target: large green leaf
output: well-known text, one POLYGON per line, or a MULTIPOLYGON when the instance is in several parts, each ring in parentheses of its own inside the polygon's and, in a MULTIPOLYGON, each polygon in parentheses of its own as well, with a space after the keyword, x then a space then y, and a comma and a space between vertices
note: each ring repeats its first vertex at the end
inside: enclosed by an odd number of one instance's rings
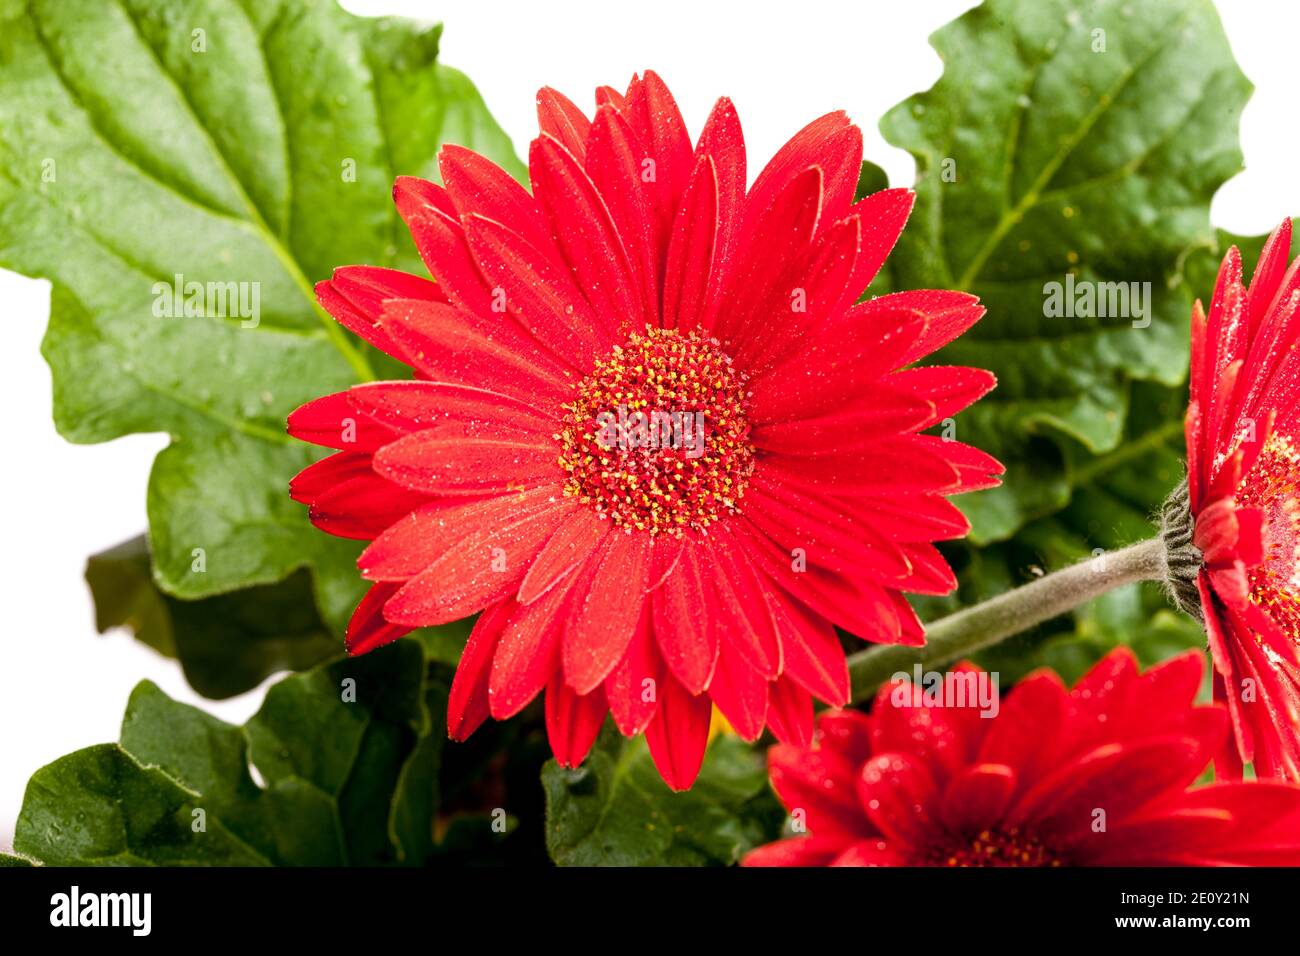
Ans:
POLYGON ((268 676, 282 670, 303 670, 340 653, 343 646, 321 619, 313 601, 310 579, 305 571, 295 572, 283 581, 190 601, 177 599, 160 590, 153 579, 147 542, 140 536, 90 558, 85 573, 95 604, 97 629, 102 633, 117 627, 128 627, 139 641, 180 662, 189 685, 205 697, 221 699, 240 694, 260 684, 268 676))
POLYGON ((672 866, 729 865, 754 846, 776 838, 784 814, 767 790, 763 756, 734 736, 722 735, 712 743, 697 781, 689 792, 673 793, 662 780, 652 762, 643 737, 626 740, 608 726, 583 766, 569 771, 550 761, 541 774, 547 803, 547 846, 553 860, 560 865, 672 866))
POLYGON ((232 725, 171 699, 147 680, 134 690, 123 721, 120 743, 91 747, 66 756, 35 773, 29 784, 14 838, 17 852, 53 865, 151 864, 220 865, 423 863, 433 851, 433 826, 438 807, 438 774, 443 741, 446 683, 424 681, 426 661, 417 642, 403 641, 362 658, 340 660, 285 679, 271 688, 259 712, 242 726, 232 725))
MULTIPOLYGON (((943 546, 961 581, 958 593, 943 598, 916 600, 923 617, 931 619, 1013 588, 1039 575, 1152 536, 1162 501, 1184 475, 1183 419, 1187 399, 1185 387, 1169 388, 1152 383, 1131 383, 1125 433, 1115 450, 1096 456, 1077 445, 1066 445, 1063 458, 1065 480, 1073 490, 1068 504, 1058 512, 1026 523, 1011 541, 975 546, 966 541, 943 546)), ((1145 664, 1152 664, 1188 647, 1204 647, 1205 636, 1199 624, 1173 608, 1157 584, 1127 585, 978 655, 978 660, 1013 681, 1035 666, 1049 666, 1073 680, 1114 646, 1130 645, 1145 664)), ((1233 244, 1241 251, 1247 281, 1267 236, 1241 236, 1218 231, 1211 241, 1187 252, 1181 277, 1188 296, 1209 302, 1220 261, 1233 244)))
POLYGON ((890 261, 889 281, 899 288, 957 288, 979 294, 989 313, 975 328, 934 357, 934 361, 987 368, 997 373, 1000 386, 961 419, 957 435, 1000 456, 1008 467, 1004 486, 964 499, 975 543, 1006 539, 1027 522, 1063 508, 1071 498, 1073 457, 1111 453, 1123 442, 1132 382, 1148 381, 1174 387, 1186 378, 1189 295, 1181 275, 1188 250, 1214 244, 1208 205, 1219 185, 1241 167, 1236 125, 1251 86, 1237 67, 1210 0, 989 0, 936 33, 932 41, 946 65, 937 85, 897 106, 880 123, 886 138, 917 158, 917 209, 890 261), (1045 307, 1048 282, 1064 283, 1068 273, 1078 282, 1151 283, 1146 316, 1051 317, 1045 307))
MULTIPOLYGON (((250 690, 274 673, 285 670, 303 670, 343 652, 342 642, 333 634, 317 610, 308 573, 301 569, 282 581, 192 600, 179 599, 161 590, 152 574, 148 543, 142 535, 92 557, 87 561, 86 576, 95 605, 96 625, 101 634, 115 628, 126 628, 139 640, 165 656, 178 659, 189 684, 204 697, 222 699, 250 690)), ((429 660, 453 665, 458 661, 473 621, 467 620, 413 632, 412 637, 420 642, 429 660)))
MULTIPOLYGON (((922 615, 930 619, 999 594, 1047 573, 1152 536, 1156 529, 1151 521, 1166 496, 1184 475, 1181 418, 1186 401, 1185 390, 1134 382, 1126 433, 1117 450, 1101 457, 1077 450, 1065 461, 1074 492, 1068 505, 1057 513, 1028 522, 1011 541, 976 547, 961 543, 946 546, 961 583, 957 593, 944 598, 917 601, 922 615)), ((1005 681, 1015 681, 1036 666, 1050 666, 1072 681, 1115 646, 1130 645, 1145 664, 1152 664, 1180 650, 1205 645, 1200 625, 1171 606, 1158 584, 1125 585, 1060 617, 1007 640, 976 657, 982 665, 1001 672, 1005 681)))
POLYGON ((316 454, 284 434, 285 415, 303 401, 393 369, 382 356, 347 334, 315 305, 311 286, 337 266, 356 263, 421 268, 389 199, 396 174, 436 175, 435 152, 444 141, 464 142, 521 172, 508 142, 466 77, 436 62, 439 30, 396 19, 359 20, 329 2, 279 0, 0 0, 0 265, 54 282, 50 325, 43 350, 53 372, 56 426, 72 442, 101 442, 133 432, 168 432, 173 441, 156 459, 147 495, 156 580, 170 594, 193 599, 280 580, 302 565, 314 565, 321 612, 336 631, 356 598, 355 545, 318 534, 285 492, 286 482, 316 454), (225 307, 209 296, 198 315, 170 317, 163 292, 181 281, 235 285, 225 307))

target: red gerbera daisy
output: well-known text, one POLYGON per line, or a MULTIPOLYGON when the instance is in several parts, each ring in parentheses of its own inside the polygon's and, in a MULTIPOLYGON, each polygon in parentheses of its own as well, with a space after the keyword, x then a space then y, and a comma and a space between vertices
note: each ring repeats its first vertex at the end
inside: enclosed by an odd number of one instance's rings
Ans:
POLYGON ((1198 300, 1193 310, 1190 401, 1186 419, 1188 482, 1165 506, 1165 526, 1175 596, 1183 607, 1204 620, 1215 669, 1215 697, 1229 705, 1236 744, 1222 754, 1221 769, 1240 776, 1243 761, 1253 761, 1256 774, 1300 779, 1300 556, 1300 298, 1300 260, 1287 266, 1292 226, 1287 220, 1272 234, 1262 251, 1248 290, 1242 286, 1242 259, 1234 246, 1223 261, 1207 319, 1198 300))
MULTIPOLYGON (((1204 670, 1201 653, 1187 652, 1139 675, 1134 656, 1120 648, 1097 664, 1070 692, 1052 671, 1040 671, 1020 682, 993 717, 981 719, 981 710, 901 680, 881 689, 871 714, 833 710, 821 715, 816 744, 810 749, 778 744, 768 753, 772 786, 809 833, 755 849, 742 862, 751 866, 890 865, 984 866, 1141 865, 1294 865, 1300 862, 1300 787, 1278 781, 1230 782, 1189 789, 1228 733, 1223 708, 1193 706, 1204 670)), ((983 674, 967 664, 946 676, 951 691, 983 674)))
POLYGON ((394 198, 436 283, 382 269, 347 267, 317 289, 322 304, 346 327, 415 369, 417 381, 364 384, 310 403, 290 417, 291 434, 340 451, 297 476, 292 489, 319 528, 372 542, 358 564, 373 585, 350 623, 347 649, 360 654, 415 628, 480 614, 458 668, 449 704, 449 734, 462 740, 489 716, 507 719, 544 689, 551 746, 563 766, 582 762, 608 710, 624 735, 646 732, 655 763, 673 788, 688 788, 700 767, 714 703, 747 740, 769 726, 784 740, 806 741, 812 731, 812 697, 843 705, 850 696, 847 664, 834 624, 872 641, 922 644, 923 629, 901 592, 947 593, 956 581, 931 541, 962 536, 969 525, 944 496, 995 484, 1000 464, 969 446, 918 433, 976 400, 995 384, 988 372, 963 368, 902 368, 958 336, 983 314, 975 297, 952 292, 906 292, 854 305, 883 262, 911 212, 912 194, 896 188, 853 202, 862 155, 861 133, 842 112, 816 119, 783 147, 746 192, 746 161, 740 126, 730 101, 719 100, 694 148, 668 89, 649 71, 623 93, 600 89, 594 121, 548 88, 537 97, 541 132, 529 151, 531 194, 485 158, 453 146, 439 155, 443 185, 399 179, 394 198))

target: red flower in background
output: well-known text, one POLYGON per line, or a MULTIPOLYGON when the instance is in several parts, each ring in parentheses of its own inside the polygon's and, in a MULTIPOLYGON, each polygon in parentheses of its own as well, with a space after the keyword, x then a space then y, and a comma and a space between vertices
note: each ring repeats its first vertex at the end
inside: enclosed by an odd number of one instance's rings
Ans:
POLYGON ((339 451, 298 475, 291 490, 326 532, 373 541, 358 563, 372 586, 350 622, 347 648, 361 654, 414 629, 480 613, 450 691, 449 733, 462 740, 486 719, 514 716, 544 689, 551 748, 566 767, 582 762, 608 710, 627 736, 644 731, 663 778, 677 790, 692 784, 704 753, 713 703, 751 741, 768 725, 783 740, 806 743, 812 732, 812 697, 841 706, 850 696, 846 659, 834 624, 872 641, 921 644, 924 631, 901 592, 947 593, 956 582, 932 541, 963 536, 968 522, 943 496, 993 485, 1001 465, 972 447, 917 433, 970 404, 994 386, 990 373, 964 368, 901 369, 956 337, 983 314, 975 298, 958 292, 906 292, 854 304, 880 267, 910 214, 912 193, 890 189, 853 202, 863 150, 860 131, 840 112, 815 120, 784 146, 747 191, 744 140, 731 102, 719 100, 694 148, 668 89, 650 72, 622 93, 603 87, 593 121, 551 89, 538 95, 541 134, 529 149, 531 195, 496 166, 468 150, 449 146, 439 156, 444 187, 416 179, 399 179, 394 198, 436 283, 383 269, 347 267, 318 287, 320 301, 344 326, 415 369, 416 381, 363 384, 305 405, 289 418, 292 435, 339 451))
MULTIPOLYGON (((1194 707, 1204 670, 1201 654, 1190 651, 1139 675, 1132 652, 1120 648, 1101 661, 1069 692, 1050 670, 1026 677, 1008 696, 995 717, 981 718, 979 708, 946 706, 942 697, 901 682, 883 687, 870 714, 835 710, 822 714, 814 747, 774 746, 768 755, 772 785, 788 809, 801 811, 809 833, 755 849, 742 861, 749 866, 893 865, 971 866, 1150 865, 1294 865, 1300 862, 1300 787, 1277 781, 1229 782, 1189 789, 1227 736, 1227 715, 1221 707, 1194 707)), ((978 675, 976 668, 965 667, 958 674, 978 675)))
POLYGON ((1234 246, 1223 259, 1207 320, 1198 300, 1193 310, 1190 400, 1186 421, 1188 464, 1187 501, 1180 509, 1190 513, 1194 550, 1188 581, 1194 573, 1195 593, 1179 599, 1205 621, 1215 672, 1215 697, 1228 705, 1236 742, 1221 754, 1221 770, 1240 777, 1243 761, 1252 761, 1257 775, 1300 778, 1300 529, 1300 259, 1287 267, 1292 225, 1285 220, 1264 245, 1249 288, 1243 288, 1241 257, 1234 246))

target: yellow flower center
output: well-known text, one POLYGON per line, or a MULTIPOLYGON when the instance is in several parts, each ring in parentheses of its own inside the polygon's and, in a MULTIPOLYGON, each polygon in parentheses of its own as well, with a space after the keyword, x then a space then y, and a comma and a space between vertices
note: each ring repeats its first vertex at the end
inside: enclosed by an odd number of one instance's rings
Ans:
POLYGON ((1289 437, 1273 434, 1268 439, 1254 465, 1242 481, 1235 496, 1237 506, 1258 508, 1264 513, 1263 538, 1264 557, 1261 563, 1247 570, 1251 599, 1264 610, 1296 641, 1300 641, 1300 456, 1289 437))
POLYGON ((746 380, 712 339, 649 326, 596 364, 592 373, 577 386, 575 399, 564 407, 563 425, 556 437, 562 449, 558 460, 568 476, 564 493, 592 506, 622 528, 681 536, 686 529, 702 529, 726 515, 737 513, 755 462, 746 413, 746 380))
POLYGON ((969 838, 955 837, 932 846, 926 853, 922 862, 932 866, 961 867, 998 866, 1030 867, 1061 866, 1062 862, 1053 851, 1036 838, 1017 827, 984 830, 969 838))

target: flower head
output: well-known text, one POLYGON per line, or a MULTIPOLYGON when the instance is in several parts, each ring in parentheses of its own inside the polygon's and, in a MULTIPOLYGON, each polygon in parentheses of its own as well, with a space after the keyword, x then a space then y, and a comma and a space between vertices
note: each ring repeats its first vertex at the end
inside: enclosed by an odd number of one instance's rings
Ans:
POLYGON ((1190 400, 1186 420, 1188 474, 1186 486, 1165 507, 1166 540, 1170 542, 1171 585, 1180 604, 1204 620, 1215 670, 1214 696, 1228 705, 1236 743, 1221 754, 1220 769, 1240 776, 1243 762, 1253 762, 1256 774, 1300 779, 1300 516, 1300 259, 1287 268, 1292 226, 1287 220, 1268 238, 1248 289, 1243 285, 1241 257, 1234 246, 1222 263, 1207 318, 1198 300, 1193 310, 1190 400))
MULTIPOLYGON (((1132 652, 1119 648, 1100 662, 1069 692, 1050 670, 1023 679, 991 717, 951 696, 900 681, 881 689, 870 714, 832 710, 820 716, 818 737, 811 749, 778 744, 768 753, 772 786, 808 833, 755 849, 742 861, 747 865, 886 865, 989 866, 1295 864, 1300 862, 1300 786, 1274 781, 1220 783, 1189 789, 1228 733, 1223 708, 1193 706, 1204 670, 1201 653, 1187 652, 1139 675, 1132 652)), ((965 666, 950 675, 977 680, 983 673, 965 666)))
POLYGON ((290 416, 291 434, 338 451, 297 476, 291 490, 322 530, 371 541, 358 565, 372 585, 349 624, 348 649, 361 654, 415 628, 480 614, 459 665, 449 703, 449 733, 462 740, 486 719, 515 715, 544 689, 551 745, 563 766, 581 763, 608 711, 623 734, 646 732, 654 760, 670 786, 689 787, 703 758, 713 704, 747 740, 769 726, 783 739, 806 742, 812 731, 812 697, 841 706, 849 699, 848 669, 836 625, 870 641, 920 644, 924 631, 902 593, 946 593, 956 583, 933 541, 962 536, 969 525, 945 496, 994 484, 1002 466, 971 446, 919 433, 968 405, 994 386, 992 375, 972 368, 905 368, 957 336, 983 314, 974 296, 947 292, 903 292, 855 305, 889 253, 912 208, 911 192, 893 188, 855 202, 862 136, 842 112, 825 115, 794 135, 746 191, 746 157, 739 123, 730 101, 719 100, 694 146, 663 81, 648 71, 625 91, 599 90, 594 120, 551 89, 537 97, 541 132, 529 151, 531 194, 483 157, 455 146, 440 153, 441 185, 403 177, 395 187, 395 201, 435 282, 378 268, 346 267, 318 287, 320 301, 344 326, 416 370, 413 381, 369 383, 314 401, 290 416))

